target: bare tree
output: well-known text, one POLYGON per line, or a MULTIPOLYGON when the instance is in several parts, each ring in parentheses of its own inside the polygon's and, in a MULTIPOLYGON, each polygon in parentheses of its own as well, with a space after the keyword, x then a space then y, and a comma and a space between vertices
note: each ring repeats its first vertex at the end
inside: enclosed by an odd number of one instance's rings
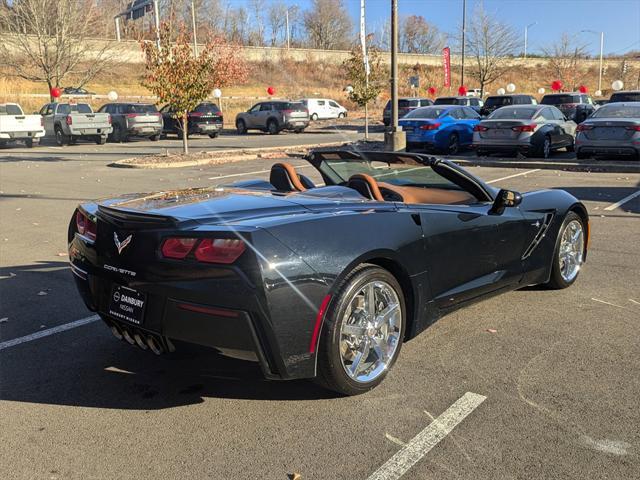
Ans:
POLYGON ((353 34, 352 30, 353 26, 349 15, 342 0, 312 0, 310 9, 304 13, 304 22, 307 32, 309 44, 312 48, 316 48, 328 50, 335 49, 348 48, 352 42, 353 34))
POLYGON ((403 19, 400 26, 400 49, 405 52, 414 53, 431 54, 440 53, 446 42, 446 38, 434 25, 427 22, 423 16, 412 15, 403 19))
MULTIPOLYGON (((286 27, 287 5, 280 0, 269 5, 267 15, 270 28, 270 46, 276 46, 279 38, 286 27)), ((287 32, 285 30, 283 37, 286 37, 287 32)))
POLYGON ((59 87, 66 78, 73 76, 77 85, 82 86, 111 65, 116 57, 111 42, 95 42, 90 39, 100 27, 95 23, 99 16, 94 2, 90 0, 15 0, 0 11, 0 30, 3 34, 0 50, 1 63, 8 67, 8 73, 30 81, 45 82, 50 90, 54 87, 59 87))
POLYGON ((264 13, 266 9, 265 4, 265 0, 249 0, 249 14, 251 18, 249 23, 252 27, 249 32, 249 45, 260 46, 264 45, 265 30, 264 13))
POLYGON ((542 49, 543 53, 547 57, 554 76, 572 89, 576 86, 579 75, 579 67, 581 63, 587 56, 587 50, 586 45, 575 43, 575 35, 571 36, 564 32, 558 42, 542 49))
POLYGON ((510 57, 515 53, 519 43, 519 37, 511 26, 498 20, 487 13, 480 4, 475 10, 467 27, 467 33, 465 42, 468 56, 473 57, 473 67, 470 73, 471 77, 477 79, 482 94, 485 87, 498 79, 509 69, 510 57))

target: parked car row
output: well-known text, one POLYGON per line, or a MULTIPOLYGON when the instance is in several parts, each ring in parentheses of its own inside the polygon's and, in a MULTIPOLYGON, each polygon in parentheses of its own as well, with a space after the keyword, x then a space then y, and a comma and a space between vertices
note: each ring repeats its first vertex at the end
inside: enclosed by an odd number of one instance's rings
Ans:
POLYGON ((574 121, 575 110, 563 111, 553 105, 543 104, 515 104, 498 108, 486 118, 482 118, 471 107, 450 105, 438 105, 416 108, 403 117, 399 122, 406 134, 407 151, 419 149, 449 154, 456 154, 466 147, 474 148, 478 156, 496 153, 518 153, 529 156, 548 158, 555 151, 563 148, 571 152, 575 151, 578 159, 602 155, 626 155, 640 160, 640 102, 614 102, 603 106, 592 113, 586 120, 579 124, 574 121))

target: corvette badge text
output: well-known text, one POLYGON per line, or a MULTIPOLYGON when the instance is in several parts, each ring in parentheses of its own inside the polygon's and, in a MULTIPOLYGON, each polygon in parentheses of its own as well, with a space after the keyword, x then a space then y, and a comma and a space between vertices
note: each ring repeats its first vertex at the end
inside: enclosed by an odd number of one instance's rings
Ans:
POLYGON ((122 274, 128 275, 132 277, 136 277, 136 272, 106 264, 104 264, 103 267, 106 270, 119 273, 122 274))

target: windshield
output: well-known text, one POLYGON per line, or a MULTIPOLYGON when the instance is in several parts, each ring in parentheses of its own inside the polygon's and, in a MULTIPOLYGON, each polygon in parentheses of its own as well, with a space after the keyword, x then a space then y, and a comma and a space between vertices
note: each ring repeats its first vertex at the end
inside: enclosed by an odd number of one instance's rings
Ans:
POLYGON ((459 186, 441 176, 428 166, 399 163, 390 163, 379 161, 355 160, 323 160, 319 166, 320 170, 337 184, 347 182, 352 175, 364 173, 373 177, 376 181, 401 186, 412 186, 430 188, 436 188, 456 190, 462 190, 459 186))
POLYGON ((640 102, 640 92, 624 92, 622 93, 615 93, 611 95, 610 102, 640 102))
POLYGON ((5 105, 0 105, 0 115, 23 115, 23 113, 18 105, 12 104, 7 104, 5 105))
POLYGON ((485 102, 485 106, 490 107, 497 107, 502 106, 509 105, 513 104, 513 98, 511 97, 488 97, 485 102))
POLYGON ((542 98, 541 103, 548 105, 555 105, 571 103, 580 103, 580 99, 579 95, 570 95, 547 95, 542 98))
POLYGON ((502 107, 497 110, 491 114, 488 118, 491 119, 531 119, 535 114, 537 110, 534 108, 522 108, 502 107))
POLYGON ((453 97, 443 97, 436 99, 434 103, 436 105, 455 105, 459 103, 457 98, 453 97))
POLYGON ((405 119, 411 118, 418 119, 436 119, 440 117, 447 109, 439 108, 427 107, 425 108, 419 108, 412 111, 403 117, 405 119))
POLYGON ((219 113, 220 111, 219 106, 213 103, 201 103, 196 107, 194 111, 196 112, 203 113, 219 113))
POLYGON ((595 111, 591 118, 640 118, 640 106, 634 106, 624 105, 626 106, 611 104, 613 105, 606 105, 595 111))

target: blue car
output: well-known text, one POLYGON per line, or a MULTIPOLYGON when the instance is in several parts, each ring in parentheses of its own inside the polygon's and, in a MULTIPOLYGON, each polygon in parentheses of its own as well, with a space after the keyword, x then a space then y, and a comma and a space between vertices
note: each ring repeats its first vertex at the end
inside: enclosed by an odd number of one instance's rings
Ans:
POLYGON ((463 148, 472 145, 474 127, 480 122, 481 117, 471 107, 450 105, 443 105, 439 106, 432 106, 415 109, 400 120, 399 124, 406 133, 407 151, 420 149, 455 155, 463 148))

